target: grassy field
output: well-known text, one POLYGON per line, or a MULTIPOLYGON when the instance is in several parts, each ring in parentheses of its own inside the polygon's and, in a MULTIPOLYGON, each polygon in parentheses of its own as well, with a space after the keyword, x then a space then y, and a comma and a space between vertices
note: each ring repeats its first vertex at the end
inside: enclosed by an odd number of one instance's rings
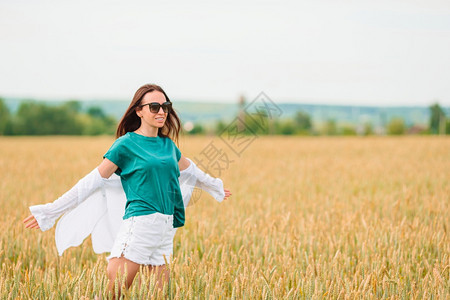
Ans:
MULTIPOLYGON (((181 140, 180 149, 189 158, 199 157, 211 141, 233 161, 222 172, 221 177, 234 194, 229 201, 220 204, 203 191, 186 212, 186 226, 177 232, 174 243, 174 257, 169 288, 162 293, 155 289, 151 280, 139 288, 136 283, 128 292, 129 298, 167 297, 187 299, 252 299, 351 299, 355 298, 432 299, 450 299, 450 218, 450 139, 439 137, 300 138, 292 137, 257 138, 237 155, 216 137, 189 137, 181 140)), ((89 238, 80 247, 68 249, 61 258, 57 254, 54 239, 54 229, 47 231, 25 230, 21 222, 28 214, 28 206, 53 201, 97 165, 113 141, 110 137, 43 137, 37 138, 0 138, 0 227, 0 299, 40 299, 77 299, 105 294, 107 255, 96 255, 92 250, 89 238)))

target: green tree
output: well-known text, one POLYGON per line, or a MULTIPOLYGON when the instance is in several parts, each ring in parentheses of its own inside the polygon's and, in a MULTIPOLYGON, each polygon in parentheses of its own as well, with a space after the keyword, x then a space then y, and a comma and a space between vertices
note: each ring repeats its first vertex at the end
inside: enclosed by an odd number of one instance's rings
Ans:
POLYGON ((244 121, 242 122, 237 123, 238 127, 241 127, 240 130, 244 130, 249 134, 251 134, 266 135, 270 133, 270 126, 272 126, 271 121, 268 116, 266 112, 259 112, 258 114, 246 115, 243 118, 239 119, 244 121))
POLYGON ((310 115, 308 113, 301 111, 297 111, 294 117, 294 120, 297 126, 300 130, 309 130, 312 128, 312 124, 310 115))
POLYGON ((297 132, 301 134, 310 134, 311 132, 312 127, 312 123, 310 115, 308 113, 301 111, 297 111, 294 117, 294 121, 297 128, 297 132))
POLYGON ((444 112, 438 103, 436 103, 430 106, 430 131, 433 135, 434 134, 444 133, 445 127, 445 114, 444 112))
POLYGON ((106 115, 103 110, 99 107, 96 106, 88 108, 86 115, 80 115, 79 119, 83 122, 83 134, 90 135, 110 134, 114 134, 116 125, 116 120, 111 117, 106 115))
POLYGON ((328 135, 336 135, 337 133, 337 125, 335 120, 334 119, 330 119, 324 124, 323 129, 323 134, 328 135))
POLYGON ((15 129, 15 133, 23 135, 78 135, 82 133, 82 125, 78 120, 76 112, 64 105, 58 106, 48 106, 42 103, 38 103, 30 101, 25 101, 20 104, 17 114, 17 126, 15 129))
POLYGON ((9 110, 4 101, 1 97, 0 100, 0 135, 5 135, 7 132, 7 128, 11 118, 9 110))
POLYGON ((89 107, 87 111, 87 114, 92 117, 95 118, 100 119, 104 119, 106 116, 102 109, 99 107, 95 106, 93 107, 89 107))
POLYGON ((204 128, 201 124, 197 123, 195 123, 193 128, 190 132, 189 130, 189 134, 203 134, 205 133, 205 129, 204 128))
POLYGON ((356 135, 356 129, 353 125, 349 124, 346 124, 342 126, 341 125, 340 132, 343 135, 349 136, 350 135, 356 135))
POLYGON ((286 119, 288 120, 283 120, 278 123, 277 126, 277 133, 284 135, 293 135, 296 131, 296 125, 294 121, 290 119, 286 119))
POLYGON ((363 129, 363 135, 367 136, 369 135, 373 135, 374 131, 372 123, 368 122, 366 122, 365 124, 364 122, 363 129))
POLYGON ((76 100, 72 100, 65 102, 65 103, 61 105, 68 110, 74 113, 80 113, 82 109, 82 106, 80 102, 76 100))
POLYGON ((401 118, 395 118, 391 119, 387 126, 387 133, 391 135, 401 135, 405 133, 406 128, 404 120, 401 118))
POLYGON ((227 124, 226 124, 221 120, 220 120, 216 123, 215 130, 216 134, 219 135, 222 133, 225 128, 226 128, 227 124))

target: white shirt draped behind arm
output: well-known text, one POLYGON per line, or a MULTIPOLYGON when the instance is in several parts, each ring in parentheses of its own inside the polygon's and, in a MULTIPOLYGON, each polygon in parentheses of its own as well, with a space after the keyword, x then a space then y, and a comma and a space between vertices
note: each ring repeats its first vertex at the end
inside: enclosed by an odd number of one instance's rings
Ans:
MULTIPOLYGON (((57 203, 59 199, 52 203, 30 207, 30 211, 36 218, 42 230, 46 230, 52 227, 56 219, 65 212, 57 224, 55 234, 56 246, 60 257, 68 247, 80 245, 84 239, 91 235, 93 249, 95 253, 110 252, 115 238, 121 224, 125 209, 126 197, 121 182, 120 177, 114 174, 108 179, 102 178, 98 181, 99 172, 95 169, 90 174, 96 175, 83 177, 82 194, 82 198, 75 198, 74 200, 57 203)), ((184 204, 187 207, 195 187, 205 190, 220 203, 225 197, 222 180, 218 178, 213 178, 198 168, 189 158, 190 166, 180 172, 179 182, 184 204)))

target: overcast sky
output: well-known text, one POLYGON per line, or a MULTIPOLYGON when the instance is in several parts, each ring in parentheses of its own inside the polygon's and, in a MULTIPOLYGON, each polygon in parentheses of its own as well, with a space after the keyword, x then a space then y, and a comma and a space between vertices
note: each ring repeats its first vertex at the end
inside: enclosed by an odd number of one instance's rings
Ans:
POLYGON ((68 98, 87 99, 98 98, 131 99, 136 89, 144 83, 156 83, 162 86, 172 99, 230 102, 236 100, 241 93, 251 100, 262 90, 276 102, 294 102, 336 104, 382 105, 428 105, 436 100, 445 105, 450 105, 450 1, 429 0, 425 1, 336 1, 179 1, 114 1, 82 0, 74 1, 0 0, 0 97, 68 98))

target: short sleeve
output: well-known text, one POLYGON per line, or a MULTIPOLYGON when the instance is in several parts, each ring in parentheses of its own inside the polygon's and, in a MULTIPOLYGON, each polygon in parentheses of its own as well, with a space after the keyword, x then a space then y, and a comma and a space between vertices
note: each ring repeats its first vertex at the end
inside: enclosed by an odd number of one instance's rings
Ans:
POLYGON ((119 137, 113 144, 108 151, 104 154, 103 158, 107 158, 108 159, 118 166, 118 170, 115 173, 118 175, 120 175, 124 160, 124 148, 121 142, 121 140, 119 137))
POLYGON ((174 142, 172 140, 172 144, 174 148, 176 153, 176 158, 178 162, 181 158, 181 152, 174 142))
POLYGON ((181 158, 181 152, 176 145, 174 145, 176 153, 177 160, 178 162, 181 158))

